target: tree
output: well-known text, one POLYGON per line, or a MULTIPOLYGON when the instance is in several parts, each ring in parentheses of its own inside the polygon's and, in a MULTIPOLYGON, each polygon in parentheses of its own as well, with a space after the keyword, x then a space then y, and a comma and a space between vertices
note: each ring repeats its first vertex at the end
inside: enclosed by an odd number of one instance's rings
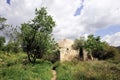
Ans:
POLYGON ((0 37, 0 50, 2 50, 5 42, 5 38, 1 36, 0 37))
POLYGON ((21 44, 21 40, 22 41, 21 37, 20 28, 19 26, 15 26, 17 27, 10 25, 12 26, 7 26, 4 30, 4 34, 7 38, 8 42, 4 47, 4 51, 6 51, 10 53, 10 52, 14 53, 18 53, 18 52, 22 51, 21 46, 20 48, 21 44))
POLYGON ((5 45, 3 50, 9 53, 18 53, 23 50, 21 49, 23 48, 21 48, 19 43, 16 41, 10 41, 6 44, 8 45, 5 45))
POLYGON ((6 19, 5 18, 0 16, 0 29, 1 31, 4 27, 5 29, 6 24, 5 26, 6 19))
POLYGON ((102 42, 100 41, 100 37, 99 36, 97 37, 92 36, 94 35, 89 35, 87 40, 85 42, 85 47, 87 51, 88 51, 91 58, 93 61, 93 55, 97 55, 96 54, 97 51, 101 51, 102 50, 104 46, 104 42, 102 42), (93 54, 93 52, 94 52, 94 53, 93 54))
MULTIPOLYGON (((19 49, 20 49, 20 42, 21 42, 20 32, 19 32, 20 31, 18 26, 14 27, 12 25, 11 26, 5 23, 7 19, 3 17, 0 17, 0 30, 2 31, 3 34, 2 35, 4 35, 5 37, 7 37, 7 40, 9 40, 9 42, 7 43, 7 45, 5 45, 3 50, 8 52, 15 52, 16 53, 20 51, 19 49), (19 31, 18 30, 19 30, 19 31)), ((4 40, 6 39, 4 38, 4 40)))
POLYGON ((29 61, 35 63, 37 57, 38 58, 42 58, 43 54, 48 53, 51 49, 52 44, 51 42, 52 40, 51 36, 53 28, 55 25, 55 23, 50 15, 49 16, 45 8, 44 7, 39 10, 36 9, 35 12, 36 15, 34 19, 31 21, 27 23, 22 24, 21 27, 22 25, 21 29, 22 37, 23 40, 22 45, 25 52, 26 50, 28 57, 29 61))
POLYGON ((60 58, 60 54, 58 44, 54 41, 56 40, 51 40, 51 44, 47 47, 50 47, 48 48, 48 52, 43 55, 43 59, 46 60, 51 61, 53 63, 59 60, 60 58))
POLYGON ((113 58, 117 56, 118 56, 119 52, 115 47, 111 46, 108 46, 110 45, 105 42, 104 43, 104 44, 102 51, 101 49, 101 51, 97 51, 95 57, 99 58, 97 59, 102 59, 103 60, 113 58))
POLYGON ((79 39, 75 39, 73 46, 74 49, 79 50, 79 57, 83 57, 83 53, 84 41, 85 41, 84 37, 80 37, 79 39))

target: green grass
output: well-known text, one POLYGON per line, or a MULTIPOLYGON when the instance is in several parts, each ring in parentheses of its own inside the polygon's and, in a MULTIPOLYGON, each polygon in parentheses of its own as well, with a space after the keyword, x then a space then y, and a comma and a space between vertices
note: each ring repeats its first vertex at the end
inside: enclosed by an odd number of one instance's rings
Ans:
POLYGON ((35 65, 28 63, 27 59, 26 58, 26 54, 22 53, 18 53, 20 54, 0 54, 0 80, 51 80, 52 76, 51 67, 52 67, 52 63, 48 62, 49 61, 38 60, 36 64, 35 65))
POLYGON ((86 62, 76 62, 78 63, 70 62, 65 62, 60 65, 56 70, 57 70, 57 80, 119 80, 120 78, 119 73, 120 75, 120 66, 115 64, 110 63, 105 61, 88 61, 86 62))
POLYGON ((52 63, 48 61, 40 60, 38 59, 35 65, 31 64, 27 61, 27 55, 25 53, 13 54, 2 53, 4 52, 0 53, 0 80, 51 80, 51 79, 53 76, 51 70, 53 65, 54 66, 57 72, 57 80, 119 80, 120 78, 119 73, 120 75, 120 64, 118 60, 112 61, 113 60, 103 61, 86 61, 84 62, 75 60, 71 62, 64 62, 62 63, 56 62, 54 65, 52 63))

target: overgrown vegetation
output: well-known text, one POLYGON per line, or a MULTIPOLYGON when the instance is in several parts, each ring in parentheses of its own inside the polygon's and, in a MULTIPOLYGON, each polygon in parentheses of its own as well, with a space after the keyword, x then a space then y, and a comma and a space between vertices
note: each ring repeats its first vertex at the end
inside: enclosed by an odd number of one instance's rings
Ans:
POLYGON ((0 17, 0 30, 4 35, 0 37, 0 80, 39 80, 51 80, 52 76, 53 76, 51 71, 52 65, 51 61, 52 62, 54 62, 59 59, 58 58, 59 53, 58 52, 58 48, 57 44, 52 37, 52 30, 55 25, 55 23, 50 15, 48 15, 46 9, 44 8, 42 8, 39 10, 36 9, 35 14, 36 12, 36 17, 31 21, 27 23, 25 23, 20 26, 13 27, 12 25, 6 25, 6 19, 2 17, 0 17), (30 52, 29 58, 33 58, 34 65, 29 62, 33 62, 29 60, 31 59, 28 60, 26 52, 29 54, 28 52, 30 52), (7 37, 8 43, 5 44, 5 38, 6 37, 7 37), (21 26, 21 30, 20 28, 21 26), (5 34, 5 37, 4 36, 5 34), (37 59, 38 58, 40 59, 37 59))
POLYGON ((89 35, 87 40, 86 41, 84 37, 80 37, 80 38, 75 40, 73 47, 75 49, 79 50, 80 58, 83 58, 83 53, 84 55, 83 50, 85 50, 89 53, 87 55, 89 59, 89 55, 91 60, 93 60, 95 58, 96 58, 100 60, 104 60, 114 58, 115 56, 120 54, 119 51, 118 49, 117 51, 117 48, 110 46, 105 42, 102 42, 99 36, 95 37, 93 36, 95 35, 89 35))
POLYGON ((6 18, 0 16, 0 30, 4 29, 6 26, 5 21, 6 23, 6 18))
POLYGON ((60 54, 58 45, 52 36, 52 31, 55 26, 55 22, 52 18, 47 12, 45 8, 44 7, 39 10, 36 9, 35 12, 36 15, 34 19, 33 19, 27 23, 23 23, 22 25, 18 27, 18 26, 15 27, 8 25, 5 23, 7 19, 4 19, 6 18, 0 16, 0 31, 5 33, 3 33, 2 37, 0 34, 0 80, 51 80, 52 76, 53 76, 51 70, 51 69, 55 69, 57 72, 57 80, 119 80, 120 78, 119 73, 120 75, 120 51, 119 46, 117 50, 117 48, 110 46, 105 42, 101 41, 99 36, 95 37, 94 35, 89 35, 87 40, 84 39, 84 37, 80 37, 80 39, 76 39, 73 48, 79 50, 80 54, 79 57, 83 56, 83 49, 84 49, 88 51, 88 55, 91 56, 91 60, 94 57, 100 59, 97 61, 87 61, 83 62, 79 60, 76 59, 71 62, 64 62, 62 63, 58 62, 59 58, 60 58, 60 54), (6 42, 8 39, 8 43, 5 44, 5 40, 6 42), (3 31, 7 28, 8 28, 7 31, 3 31), (4 38, 7 36, 9 39, 4 38), (35 64, 31 64, 31 62, 33 63, 35 64))
POLYGON ((57 70, 57 80, 119 80, 120 78, 119 73, 120 75, 120 64, 116 64, 118 65, 111 63, 110 63, 106 61, 88 61, 86 62, 76 62, 78 63, 74 62, 65 62, 60 65, 56 70, 57 70))
POLYGON ((2 50, 5 42, 5 38, 2 36, 0 36, 0 50, 2 50))
POLYGON ((53 28, 55 25, 55 23, 50 15, 48 15, 46 9, 44 8, 39 9, 41 10, 37 10, 37 8, 35 12, 36 16, 35 17, 31 22, 22 24, 21 30, 23 42, 22 45, 25 52, 26 50, 28 57, 29 61, 35 63, 37 57, 38 58, 42 58, 44 54, 47 54, 54 53, 56 49, 57 44, 56 46, 54 39, 53 40, 51 35, 53 28))
POLYGON ((52 63, 48 61, 38 60, 35 65, 29 63, 29 61, 28 61, 26 56, 28 56, 24 53, 13 54, 1 53, 0 53, 0 80, 51 80, 52 76, 51 67, 52 67, 52 63))

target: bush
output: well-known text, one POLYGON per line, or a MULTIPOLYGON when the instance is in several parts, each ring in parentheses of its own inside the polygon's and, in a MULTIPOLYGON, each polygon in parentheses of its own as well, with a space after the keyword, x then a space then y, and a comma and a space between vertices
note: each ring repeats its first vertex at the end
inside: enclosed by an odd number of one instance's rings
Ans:
POLYGON ((56 70, 56 67, 57 69, 60 65, 60 62, 58 61, 54 63, 52 69, 55 70, 56 70))
POLYGON ((110 46, 107 44, 105 44, 104 47, 105 48, 100 51, 95 51, 93 52, 93 56, 101 60, 112 59, 119 55, 120 51, 119 53, 119 50, 114 47, 110 46))
POLYGON ((29 63, 25 64, 23 64, 23 61, 25 61, 27 55, 23 53, 18 53, 20 54, 8 54, 10 55, 6 54, 1 54, 0 57, 1 61, 0 59, 0 80, 51 80, 52 76, 51 67, 52 67, 52 63, 48 61, 37 61, 39 62, 34 65, 29 63))
POLYGON ((74 64, 73 62, 66 62, 62 63, 59 67, 57 67, 56 71, 57 69, 57 80, 116 80, 120 79, 120 75, 119 77, 120 71, 120 66, 104 61, 89 61, 87 62, 78 62, 78 64, 74 64))
POLYGON ((4 47, 3 51, 5 51, 9 53, 18 53, 22 51, 22 49, 19 44, 20 43, 14 42, 10 42, 4 47))
POLYGON ((59 50, 57 50, 51 53, 48 53, 43 55, 43 59, 46 60, 53 62, 51 63, 56 63, 54 62, 59 61, 60 55, 60 54, 59 50))
POLYGON ((5 42, 5 37, 0 36, 0 50, 2 50, 5 42))

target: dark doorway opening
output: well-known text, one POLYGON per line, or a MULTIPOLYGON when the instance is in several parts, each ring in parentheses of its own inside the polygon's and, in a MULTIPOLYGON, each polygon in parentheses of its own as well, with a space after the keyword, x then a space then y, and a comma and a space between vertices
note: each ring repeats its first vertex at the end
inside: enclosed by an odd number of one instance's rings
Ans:
POLYGON ((82 58, 83 56, 83 48, 80 48, 79 51, 79 57, 82 58))

